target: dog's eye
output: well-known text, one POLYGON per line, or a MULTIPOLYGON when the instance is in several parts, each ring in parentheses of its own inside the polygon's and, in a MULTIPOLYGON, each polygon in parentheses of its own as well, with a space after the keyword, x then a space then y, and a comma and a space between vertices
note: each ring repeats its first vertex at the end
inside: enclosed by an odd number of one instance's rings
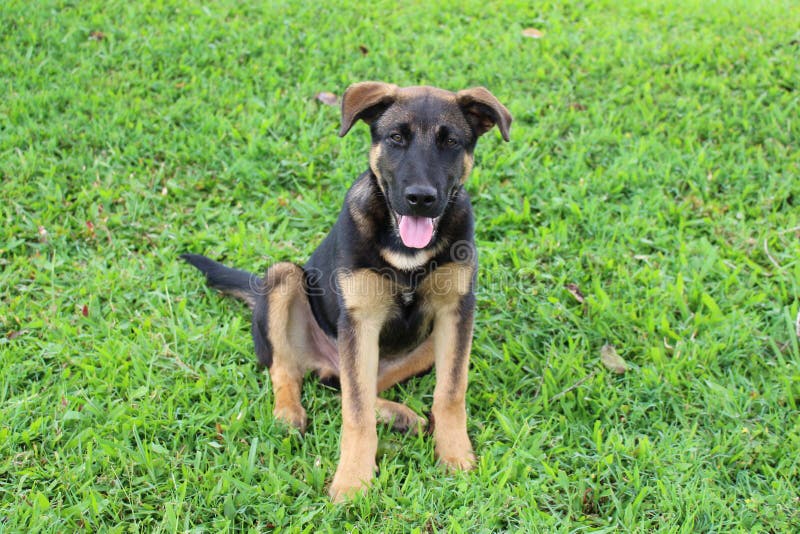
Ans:
POLYGON ((451 137, 448 137, 446 140, 446 145, 449 147, 455 147, 458 143, 458 142, 455 138, 451 137))
POLYGON ((398 133, 394 133, 390 135, 390 138, 393 142, 398 144, 402 144, 404 140, 402 135, 398 133))

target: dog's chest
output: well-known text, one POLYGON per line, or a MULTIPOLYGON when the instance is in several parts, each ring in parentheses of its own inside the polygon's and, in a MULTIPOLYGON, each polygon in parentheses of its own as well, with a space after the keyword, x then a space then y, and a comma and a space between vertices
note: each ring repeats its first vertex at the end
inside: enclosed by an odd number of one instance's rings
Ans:
POLYGON ((419 321, 424 322, 429 319, 432 311, 429 304, 426 299, 427 295, 418 288, 403 287, 398 290, 394 305, 395 309, 391 316, 395 317, 409 329, 413 329, 419 321))
POLYGON ((413 304, 416 297, 415 290, 409 288, 401 291, 400 294, 400 304, 407 307, 413 304))
POLYGON ((433 321, 433 311, 422 292, 417 289, 406 287, 398 288, 392 312, 383 327, 380 336, 381 356, 390 355, 399 355, 411 350, 420 344, 431 332, 433 321))

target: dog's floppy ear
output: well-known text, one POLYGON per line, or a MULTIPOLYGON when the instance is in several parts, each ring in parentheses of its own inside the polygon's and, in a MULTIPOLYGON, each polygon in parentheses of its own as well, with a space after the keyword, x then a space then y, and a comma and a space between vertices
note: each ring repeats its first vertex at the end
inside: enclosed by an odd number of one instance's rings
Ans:
POLYGON ((475 87, 459 91, 456 95, 457 101, 467 119, 479 135, 483 135, 496 124, 504 140, 509 142, 509 128, 513 119, 508 110, 484 87, 475 87))
POLYGON ((346 135, 356 121, 362 118, 366 122, 371 122, 379 111, 391 104, 395 99, 396 85, 379 82, 368 81, 356 83, 348 87, 344 94, 342 101, 342 121, 339 137, 346 135))

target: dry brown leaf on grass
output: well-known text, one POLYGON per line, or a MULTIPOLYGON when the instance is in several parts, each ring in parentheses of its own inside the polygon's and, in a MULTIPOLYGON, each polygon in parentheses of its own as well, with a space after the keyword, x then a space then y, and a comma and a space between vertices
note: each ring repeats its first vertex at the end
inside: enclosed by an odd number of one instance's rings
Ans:
POLYGON ((581 304, 585 302, 585 297, 576 283, 568 283, 565 287, 574 298, 581 304))
POLYGON ((315 95, 316 99, 326 105, 333 106, 338 106, 338 97, 336 94, 329 92, 320 92, 315 95))
POLYGON ((607 344, 601 348, 601 361, 606 368, 617 374, 624 374, 627 370, 627 363, 617 352, 613 345, 607 344))
POLYGON ((533 28, 527 28, 522 31, 522 35, 526 37, 537 39, 541 38, 545 35, 540 30, 533 28))

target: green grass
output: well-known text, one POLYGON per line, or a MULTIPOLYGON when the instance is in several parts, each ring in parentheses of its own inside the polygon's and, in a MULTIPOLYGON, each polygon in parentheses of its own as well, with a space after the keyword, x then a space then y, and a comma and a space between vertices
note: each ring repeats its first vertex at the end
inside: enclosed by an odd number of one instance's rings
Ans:
MULTIPOLYGON (((800 11, 792 1, 718 2, 450 2, 436 9, 422 3, 258 2, 11 2, 0 7, 0 531, 270 531, 552 531, 797 532, 800 528, 800 354, 794 323, 800 304, 800 11), (255 271, 279 260, 305 260, 333 223, 348 183, 366 167, 367 128, 338 139, 338 110, 315 101, 317 91, 337 92, 363 78, 458 89, 478 84, 488 86, 515 116, 509 145, 493 131, 479 142, 476 170, 467 186, 475 202, 481 274, 468 400, 469 428, 480 460, 476 472, 449 476, 435 466, 431 439, 381 432, 380 474, 367 496, 343 507, 330 504, 325 492, 336 466, 340 417, 336 393, 310 381, 303 392, 311 427, 303 438, 273 423, 269 379, 254 365, 246 309, 205 289, 198 274, 176 260, 179 252, 200 252, 255 271), (631 366, 625 375, 613 375, 600 364, 600 347, 610 342, 631 366), (582 304, 564 287, 572 283, 587 296, 582 304), (528 26, 542 30, 541 40, 522 36, 528 26)), ((422 412, 430 406, 434 380, 429 375, 392 390, 391 396, 422 412)))

